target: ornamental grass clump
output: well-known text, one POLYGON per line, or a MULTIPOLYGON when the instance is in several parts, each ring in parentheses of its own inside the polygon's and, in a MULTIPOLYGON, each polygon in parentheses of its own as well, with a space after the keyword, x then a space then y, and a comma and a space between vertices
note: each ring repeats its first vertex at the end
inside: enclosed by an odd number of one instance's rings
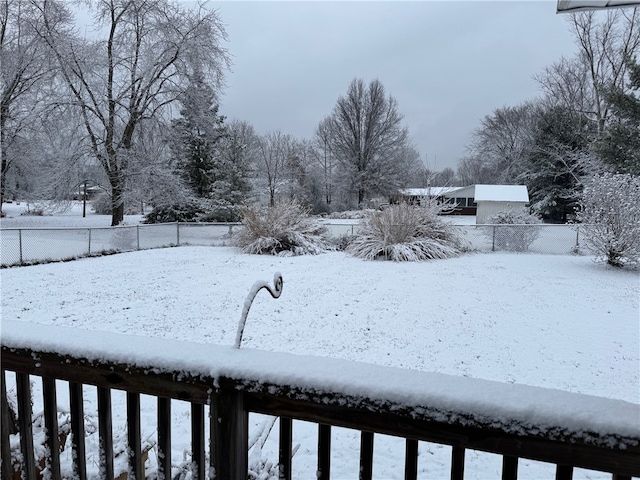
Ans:
POLYGON ((364 221, 356 236, 348 246, 347 251, 357 257, 369 260, 380 259, 386 259, 396 261, 422 261, 432 259, 441 259, 453 257, 459 255, 462 249, 462 242, 455 227, 441 220, 437 215, 439 206, 419 207, 403 203, 398 205, 392 205, 381 211, 372 212, 364 221))
POLYGON ((242 222, 244 227, 235 239, 235 245, 245 253, 258 254, 288 255, 318 254, 333 249, 327 239, 327 229, 316 219, 309 216, 308 211, 296 202, 285 202, 269 208, 259 210, 249 207, 244 210, 242 222))

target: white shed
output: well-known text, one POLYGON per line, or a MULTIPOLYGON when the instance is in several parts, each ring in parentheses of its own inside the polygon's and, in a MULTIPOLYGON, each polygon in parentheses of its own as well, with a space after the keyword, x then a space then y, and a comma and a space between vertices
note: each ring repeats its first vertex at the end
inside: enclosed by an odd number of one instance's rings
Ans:
POLYGON ((502 211, 520 209, 526 207, 529 202, 528 188, 524 185, 475 185, 475 201, 477 205, 476 224, 487 224, 488 218, 502 211))

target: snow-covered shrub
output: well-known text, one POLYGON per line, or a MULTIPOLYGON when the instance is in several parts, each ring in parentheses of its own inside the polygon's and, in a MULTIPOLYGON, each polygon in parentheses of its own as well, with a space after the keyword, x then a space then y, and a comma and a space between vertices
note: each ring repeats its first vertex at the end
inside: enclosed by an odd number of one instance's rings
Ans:
POLYGON ((155 206, 145 217, 144 223, 149 224, 160 223, 183 222, 238 222, 241 217, 242 207, 237 205, 233 205, 223 200, 197 199, 193 201, 176 204, 155 206))
POLYGON ((202 222, 239 222, 242 217, 242 206, 238 205, 234 205, 223 199, 210 200, 208 199, 204 199, 200 201, 202 213, 198 214, 197 221, 202 222))
POLYGON ((529 214, 526 209, 516 209, 499 212, 488 219, 489 224, 499 225, 487 231, 487 235, 491 237, 494 250, 513 251, 527 251, 530 245, 538 238, 540 231, 540 226, 534 226, 540 224, 541 220, 537 216, 529 214), (503 225, 514 225, 512 226, 501 226, 503 225))
POLYGON ((462 243, 455 226, 443 221, 437 214, 440 208, 434 205, 426 207, 414 206, 402 203, 398 205, 392 205, 381 211, 372 211, 360 226, 357 234, 348 247, 346 251, 357 257, 369 260, 383 258, 395 261, 417 261, 455 257, 461 252, 462 243))
POLYGON ((137 231, 135 226, 119 226, 114 228, 112 235, 111 242, 112 247, 117 251, 127 251, 136 250, 138 247, 138 240, 137 231))
POLYGON ((333 212, 328 215, 328 218, 333 219, 363 219, 368 217, 371 213, 376 210, 370 209, 364 209, 362 210, 353 210, 337 212, 333 212))
POLYGON ((189 203, 184 203, 169 205, 163 205, 154 207, 151 212, 146 215, 143 223, 147 224, 179 222, 195 222, 200 214, 202 214, 200 206, 194 202, 189 203))
MULTIPOLYGON (((94 212, 99 215, 112 215, 112 204, 111 195, 106 192, 99 192, 91 201, 91 207, 94 212)), ((137 209, 133 206, 127 205, 125 201, 125 208, 124 215, 133 215, 139 213, 139 209, 137 209)))
POLYGON ((585 241, 587 247, 595 253, 599 259, 605 260, 610 265, 620 267, 625 265, 638 264, 640 260, 640 177, 627 174, 614 174, 606 173, 594 177, 584 188, 581 198, 581 211, 578 215, 578 220, 584 223, 585 241))
POLYGON ((91 205, 92 209, 96 214, 101 215, 112 215, 112 209, 111 196, 105 192, 101 192, 94 197, 91 201, 91 205))
POLYGON ((244 213, 242 221, 244 227, 235 238, 235 245, 242 249, 244 253, 260 254, 289 255, 316 254, 332 249, 327 239, 327 230, 318 219, 309 216, 308 211, 296 202, 285 202, 272 207, 260 210, 248 207, 244 209, 244 213))
POLYGON ((335 249, 339 251, 346 251, 353 240, 356 238, 354 234, 347 233, 336 237, 332 237, 330 240, 335 249))

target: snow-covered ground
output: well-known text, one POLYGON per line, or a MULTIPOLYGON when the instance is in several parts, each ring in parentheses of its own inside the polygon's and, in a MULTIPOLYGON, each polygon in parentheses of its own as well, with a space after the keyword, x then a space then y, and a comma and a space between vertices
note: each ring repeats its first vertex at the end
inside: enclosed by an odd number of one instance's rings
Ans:
MULTIPOLYGON (((622 400, 640 405, 640 272, 615 269, 594 262, 589 256, 517 254, 471 254, 449 260, 415 263, 366 262, 339 252, 291 258, 244 255, 229 247, 181 247, 1 270, 1 319, 24 322, 24 329, 38 329, 37 325, 51 325, 217 345, 232 345, 244 300, 255 280, 271 280, 277 270, 284 276, 284 293, 276 301, 262 291, 251 308, 242 348, 339 358, 388 366, 550 388, 622 400)), ((359 438, 357 432, 335 428, 332 452, 332 476, 339 478, 357 478, 359 438)), ((378 478, 403 478, 404 443, 399 439, 376 436, 374 475, 378 478)), ((314 478, 316 428, 308 423, 294 422, 294 443, 301 444, 292 463, 298 479, 314 478)), ((450 453, 448 447, 420 442, 420 479, 448 476, 450 453)), ((467 452, 466 479, 498 478, 502 462, 499 456, 467 452)), ((174 460, 179 463, 189 452, 188 407, 179 405, 174 408, 174 460)), ((520 478, 553 477, 553 466, 522 460, 519 469, 520 478)), ((124 426, 124 397, 114 393, 114 431, 122 433, 124 426)), ((143 399, 145 424, 143 434, 153 438, 155 427, 152 401, 143 399)), ((267 460, 277 460, 277 442, 269 440, 262 454, 267 460)), ((39 217, 13 217, 1 222, 42 219, 60 223, 65 216, 39 217)), ((87 391, 86 413, 95 416, 95 392, 87 391)), ((577 470, 573 478, 608 478, 601 474, 577 470)), ((92 215, 78 221, 103 221, 109 224, 109 217, 92 215)), ((89 456, 95 455, 95 438, 88 443, 89 456)), ((252 425, 261 425, 264 418, 252 415, 252 425)))
MULTIPOLYGON (((82 216, 83 208, 82 202, 75 201, 61 206, 52 205, 48 208, 44 208, 43 215, 31 215, 27 213, 43 206, 39 204, 35 205, 23 202, 3 203, 2 210, 5 216, 0 219, 0 227, 5 228, 52 228, 81 227, 90 228, 109 227, 111 223, 111 215, 98 215, 92 211, 90 203, 86 204, 85 217, 82 216)), ((143 219, 143 215, 126 215, 124 221, 125 225, 132 225, 140 223, 143 219)))

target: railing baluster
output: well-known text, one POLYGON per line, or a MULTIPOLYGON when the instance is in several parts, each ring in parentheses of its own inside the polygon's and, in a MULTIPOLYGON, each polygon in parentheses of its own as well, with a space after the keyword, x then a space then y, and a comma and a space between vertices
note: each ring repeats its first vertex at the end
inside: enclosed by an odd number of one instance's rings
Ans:
POLYGON ((463 480, 464 478, 465 451, 465 448, 460 446, 452 446, 452 461, 451 476, 451 480, 463 480))
POLYGON ((248 470, 248 413, 244 407, 244 397, 242 393, 234 390, 231 386, 228 392, 219 392, 211 396, 212 424, 212 446, 211 455, 213 459, 213 471, 211 477, 220 480, 246 480, 248 470))
POLYGON ((413 439, 406 439, 405 454, 405 480, 417 480, 418 460, 418 441, 413 439))
POLYGON ((557 465, 556 468, 556 477, 555 475, 556 480, 572 480, 573 471, 573 467, 571 466, 561 465, 557 465))
POLYGON ((2 370, 0 375, 1 393, 0 405, 1 411, 0 427, 1 435, 0 439, 2 459, 2 478, 9 479, 13 477, 13 471, 11 462, 10 439, 10 424, 12 421, 9 411, 7 396, 5 370, 2 370))
POLYGON ((127 392, 127 404, 128 458, 129 464, 130 480, 144 480, 144 467, 142 459, 141 444, 140 402, 140 395, 136 393, 127 392))
POLYGON ((83 388, 82 384, 74 382, 69 382, 70 402, 71 431, 72 435, 73 467, 74 476, 76 480, 86 480, 86 465, 85 442, 84 414, 83 407, 83 388))
POLYGON ((60 447, 59 430, 57 412, 57 396, 55 379, 50 377, 45 377, 42 379, 43 385, 44 415, 44 420, 47 433, 46 438, 46 445, 48 446, 47 467, 52 479, 61 478, 60 469, 60 447))
POLYGON ((22 480, 35 480, 36 476, 32 424, 31 392, 30 379, 28 374, 20 373, 16 373, 17 387, 18 417, 20 438, 21 452, 23 457, 22 476, 22 480))
POLYGON ((200 480, 204 480, 206 471, 205 462, 204 431, 204 406, 200 404, 191 403, 191 436, 192 458, 192 478, 200 480))
POLYGON ((158 480, 166 480, 172 478, 171 471, 171 399, 158 396, 157 407, 157 424, 158 431, 157 435, 158 443, 158 480))
POLYGON ((330 479, 330 467, 331 445, 331 425, 319 424, 318 429, 318 454, 317 477, 318 480, 326 480, 330 479))
MULTIPOLYGON (((465 448, 503 454, 502 479, 507 480, 517 479, 519 458, 532 458, 558 465, 556 475, 557 480, 570 480, 574 469, 578 467, 613 473, 613 480, 627 480, 639 476, 638 463, 640 452, 637 448, 616 449, 607 447, 602 437, 599 444, 585 444, 573 437, 561 440, 523 432, 517 435, 477 426, 463 426, 407 415, 392 405, 341 401, 340 392, 326 394, 333 400, 328 403, 324 395, 318 400, 285 384, 272 389, 255 380, 187 376, 182 380, 180 372, 167 372, 104 360, 90 360, 53 352, 39 352, 26 348, 3 345, 0 384, 2 459, 8 459, 20 453, 11 451, 12 434, 21 434, 21 456, 26 463, 21 472, 24 479, 32 479, 40 475, 41 463, 36 463, 33 445, 40 435, 32 423, 30 375, 52 375, 42 379, 43 398, 33 400, 44 408, 44 427, 51 434, 45 441, 50 452, 44 461, 52 478, 59 477, 55 463, 62 438, 57 424, 56 391, 57 378, 69 382, 72 452, 66 451, 64 457, 73 462, 73 478, 83 480, 87 475, 83 405, 83 384, 97 386, 98 420, 101 454, 112 448, 109 443, 111 391, 107 386, 114 385, 127 392, 127 416, 130 470, 129 478, 141 480, 144 473, 140 425, 140 394, 169 397, 194 402, 194 477, 201 478, 203 473, 219 480, 247 480, 248 409, 257 413, 281 416, 280 456, 283 469, 279 478, 291 478, 290 460, 292 417, 318 424, 318 478, 330 478, 331 424, 361 430, 360 479, 372 478, 373 439, 376 431, 406 439, 405 476, 416 478, 418 440, 453 445, 450 475, 453 480, 464 478, 465 448), (206 401, 210 401, 211 451, 211 469, 204 471, 204 418, 206 401), (7 368, 11 385, 15 374, 18 398, 17 418, 12 408, 14 397, 7 397, 7 368), (216 393, 211 393, 212 385, 216 385, 216 393)), ((170 398, 158 398, 159 477, 164 480, 170 479, 171 419, 170 398)), ((2 463, 2 478, 11 478, 16 474, 8 460, 2 463)), ((100 471, 102 477, 112 477, 105 460, 101 458, 100 471)), ((599 399, 598 404, 609 405, 609 400, 599 399)), ((630 443, 638 437, 629 436, 630 443)), ((385 400, 374 396, 376 402, 385 400)))
POLYGON ((292 476, 292 419, 284 417, 280 417, 279 422, 279 480, 291 480, 292 476))
POLYGON ((503 456, 502 480, 517 480, 518 462, 518 458, 516 457, 503 456))
POLYGON ((100 447, 100 467, 105 479, 110 480, 114 479, 114 456, 112 423, 111 390, 104 387, 97 387, 98 414, 99 439, 100 447))
POLYGON ((373 462, 374 436, 373 432, 363 431, 361 433, 360 460, 360 472, 359 476, 360 480, 372 480, 373 462))

